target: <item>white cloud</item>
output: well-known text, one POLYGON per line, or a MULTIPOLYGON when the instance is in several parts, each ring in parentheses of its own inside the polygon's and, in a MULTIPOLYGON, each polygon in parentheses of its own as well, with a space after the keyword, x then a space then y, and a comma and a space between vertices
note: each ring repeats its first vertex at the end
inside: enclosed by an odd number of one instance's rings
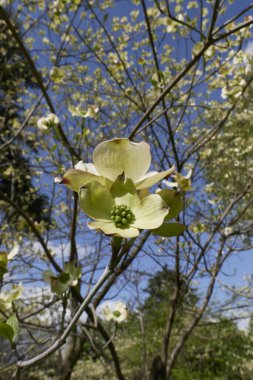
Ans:
POLYGON ((237 326, 239 330, 244 331, 246 331, 247 333, 249 326, 250 318, 248 317, 240 319, 237 322, 237 326))

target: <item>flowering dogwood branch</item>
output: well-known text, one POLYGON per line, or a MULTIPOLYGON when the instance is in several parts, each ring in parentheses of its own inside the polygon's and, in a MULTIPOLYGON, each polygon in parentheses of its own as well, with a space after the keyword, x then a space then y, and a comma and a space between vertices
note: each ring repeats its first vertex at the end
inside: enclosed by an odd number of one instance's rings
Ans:
POLYGON ((78 320, 93 297, 103 285, 110 276, 112 275, 114 268, 110 266, 106 266, 105 270, 93 288, 87 296, 71 320, 68 326, 59 339, 56 340, 53 345, 46 350, 40 354, 28 360, 22 361, 17 362, 17 369, 13 379, 19 380, 21 371, 23 369, 31 366, 45 358, 54 352, 60 347, 65 344, 66 340, 75 324, 78 320))

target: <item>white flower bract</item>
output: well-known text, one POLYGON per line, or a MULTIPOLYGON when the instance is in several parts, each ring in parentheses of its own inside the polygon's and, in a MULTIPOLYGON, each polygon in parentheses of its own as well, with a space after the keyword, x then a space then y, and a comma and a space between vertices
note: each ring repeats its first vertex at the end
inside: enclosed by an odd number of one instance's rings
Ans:
POLYGON ((128 314, 128 309, 126 304, 122 301, 106 301, 98 308, 97 313, 100 318, 107 321, 114 321, 118 323, 121 323, 127 320, 128 314))
POLYGON ((49 126, 50 127, 57 126, 59 123, 59 119, 57 115, 53 113, 50 113, 46 116, 41 118, 37 121, 37 125, 38 129, 43 130, 47 130, 49 126))

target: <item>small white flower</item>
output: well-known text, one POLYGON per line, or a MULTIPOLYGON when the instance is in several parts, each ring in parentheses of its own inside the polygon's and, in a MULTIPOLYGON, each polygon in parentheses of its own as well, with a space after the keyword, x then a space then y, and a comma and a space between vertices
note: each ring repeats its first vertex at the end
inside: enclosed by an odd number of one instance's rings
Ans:
POLYGON ((47 130, 49 126, 50 127, 53 127, 58 125, 59 124, 59 120, 58 116, 52 113, 50 113, 45 117, 40 118, 37 122, 37 125, 38 129, 43 130, 47 130))
POLYGON ((227 88, 228 87, 223 87, 221 91, 221 96, 224 100, 225 99, 228 97, 229 91, 227 88))
POLYGON ((180 21, 184 21, 184 17, 182 13, 180 13, 177 15, 177 19, 180 21))
POLYGON ((233 228, 231 227, 225 227, 223 231, 223 232, 226 237, 232 234, 233 232, 233 228))
POLYGON ((99 107, 95 105, 88 105, 87 110, 84 110, 84 107, 81 105, 77 106, 71 106, 69 107, 69 111, 72 115, 73 116, 77 116, 85 118, 90 117, 90 118, 94 118, 97 114, 99 111, 99 107))
POLYGON ((18 242, 14 243, 14 246, 10 252, 9 252, 8 256, 8 260, 10 260, 14 258, 14 256, 16 256, 19 252, 20 247, 18 243, 16 243, 18 242))
POLYGON ((112 320, 118 322, 116 323, 120 323, 125 322, 128 316, 128 310, 127 306, 124 302, 120 301, 106 301, 99 307, 98 314, 101 318, 107 321, 111 321, 112 320))
POLYGON ((209 193, 213 191, 214 187, 214 183, 212 182, 208 184, 205 186, 205 191, 209 193))
POLYGON ((182 176, 182 175, 176 172, 176 175, 171 177, 173 177, 177 180, 174 182, 170 182, 166 180, 161 181, 168 187, 171 188, 176 189, 180 188, 185 191, 190 190, 191 183, 190 179, 192 175, 192 169, 190 169, 186 176, 182 176))
POLYGON ((44 37, 43 39, 42 37, 42 42, 45 44, 49 44, 50 42, 48 38, 44 37))
MULTIPOLYGON (((13 285, 11 289, 7 290, 4 291, 0 293, 0 311, 6 313, 12 308, 12 304, 14 300, 20 299, 23 293, 24 289, 21 282, 20 284, 13 285)), ((5 318, 3 314, 1 312, 0 314, 0 322, 2 322, 5 318)))
POLYGON ((94 105, 89 105, 87 110, 86 114, 83 115, 83 117, 95 117, 99 110, 98 106, 94 105))

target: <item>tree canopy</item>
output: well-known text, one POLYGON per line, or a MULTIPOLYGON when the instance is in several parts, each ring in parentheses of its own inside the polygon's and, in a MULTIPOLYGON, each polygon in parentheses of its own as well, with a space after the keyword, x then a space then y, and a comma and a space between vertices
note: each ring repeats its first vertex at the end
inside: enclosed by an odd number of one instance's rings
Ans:
POLYGON ((250 380, 252 365, 251 345, 252 277, 249 258, 252 251, 252 85, 253 73, 252 34, 252 2, 227 0, 134 0, 130 2, 109 0, 58 0, 52 1, 9 0, 0 2, 1 67, 0 142, 0 214, 1 218, 0 249, 0 327, 1 363, 0 378, 29 379, 79 380, 85 373, 88 380, 101 378, 147 380, 237 379, 250 380), (241 272, 246 261, 248 268, 242 279, 241 272))

